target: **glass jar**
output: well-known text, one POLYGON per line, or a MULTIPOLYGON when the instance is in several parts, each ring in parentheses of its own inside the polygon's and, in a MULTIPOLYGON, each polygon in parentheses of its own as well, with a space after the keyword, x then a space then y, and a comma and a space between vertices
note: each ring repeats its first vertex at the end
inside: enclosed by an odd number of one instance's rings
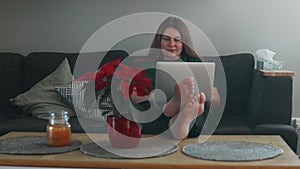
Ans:
POLYGON ((71 144, 72 140, 71 126, 69 122, 68 123, 69 118, 68 116, 68 112, 64 111, 59 112, 51 111, 50 114, 49 118, 49 122, 46 129, 47 135, 47 141, 49 145, 54 146, 65 146, 71 144))

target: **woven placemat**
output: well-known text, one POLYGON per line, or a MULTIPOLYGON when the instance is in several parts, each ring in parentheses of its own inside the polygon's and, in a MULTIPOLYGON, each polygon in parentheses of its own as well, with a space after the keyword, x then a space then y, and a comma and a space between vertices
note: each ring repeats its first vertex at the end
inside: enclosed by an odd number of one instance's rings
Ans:
POLYGON ((219 161, 230 161, 234 162, 243 161, 253 161, 266 159, 273 158, 280 155, 284 152, 281 148, 272 145, 266 144, 253 142, 237 141, 205 141, 207 142, 191 144, 184 146, 182 150, 186 155, 201 159, 219 161))
POLYGON ((102 142, 85 144, 81 146, 80 150, 85 154, 97 157, 106 158, 128 159, 147 158, 154 157, 163 156, 174 153, 178 150, 178 146, 176 145, 161 145, 157 146, 157 144, 152 144, 142 143, 136 148, 113 148, 108 141, 100 141, 102 142), (167 149, 165 148, 168 147, 167 149))
POLYGON ((35 155, 52 154, 69 152, 74 150, 79 149, 82 144, 82 142, 78 140, 73 139, 71 144, 70 145, 57 147, 48 145, 47 142, 47 137, 45 136, 19 136, 17 137, 13 137, 5 139, 0 140, 0 153, 2 154, 6 154, 35 155))

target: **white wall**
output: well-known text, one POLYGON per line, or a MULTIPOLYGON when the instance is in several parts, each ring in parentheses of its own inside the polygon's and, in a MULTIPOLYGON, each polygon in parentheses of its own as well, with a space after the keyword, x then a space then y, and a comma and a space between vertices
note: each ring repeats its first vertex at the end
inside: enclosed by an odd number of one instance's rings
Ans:
MULTIPOLYGON (((193 23, 205 33, 215 46, 219 54, 230 54, 240 52, 250 52, 254 53, 257 49, 264 48, 268 48, 276 52, 275 59, 284 61, 284 69, 300 72, 299 64, 300 60, 298 47, 300 43, 300 12, 299 8, 300 4, 299 0, 73 0, 50 0, 46 1, 34 0, 0 0, 0 52, 18 52, 25 55, 33 51, 53 51, 78 52, 90 36, 102 26, 120 17, 130 14, 140 12, 160 12, 174 14, 186 19, 193 23)), ((300 105, 298 104, 300 100, 300 79, 296 76, 294 82, 294 116, 300 117, 300 105)), ((149 38, 142 42, 142 46, 149 43, 149 38)))

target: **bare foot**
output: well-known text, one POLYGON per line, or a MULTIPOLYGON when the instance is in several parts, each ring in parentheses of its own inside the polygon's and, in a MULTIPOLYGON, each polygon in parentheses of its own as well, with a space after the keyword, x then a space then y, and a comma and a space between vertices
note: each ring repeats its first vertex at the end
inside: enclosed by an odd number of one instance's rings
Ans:
POLYGON ((171 132, 176 139, 183 139, 187 137, 189 132, 191 122, 199 115, 200 115, 203 113, 204 109, 205 95, 202 93, 200 93, 192 98, 190 102, 186 104, 180 113, 177 114, 172 117, 169 123, 169 125, 171 132))
POLYGON ((192 102, 187 103, 187 104, 181 112, 180 110, 181 117, 191 121, 195 119, 198 115, 201 115, 204 111, 204 106, 206 99, 205 95, 202 91, 200 94, 195 95, 191 101, 192 102), (195 106, 197 106, 198 110, 199 111, 194 111, 195 106), (194 109, 190 109, 191 106, 194 109))
POLYGON ((186 78, 182 81, 177 84, 174 88, 175 92, 175 94, 170 100, 168 103, 166 103, 163 109, 164 114, 169 117, 173 116, 178 113, 181 109, 182 108, 193 99, 194 89, 195 85, 194 84, 194 79, 191 77, 187 77, 189 78, 186 78))

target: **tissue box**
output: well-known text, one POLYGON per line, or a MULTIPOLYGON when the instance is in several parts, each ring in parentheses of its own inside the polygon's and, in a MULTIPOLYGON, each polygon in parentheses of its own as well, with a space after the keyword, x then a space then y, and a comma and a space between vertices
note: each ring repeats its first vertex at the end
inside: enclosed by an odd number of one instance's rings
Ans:
POLYGON ((273 70, 279 70, 283 68, 283 62, 281 61, 274 60, 273 63, 273 70))
POLYGON ((275 60, 271 61, 265 60, 260 62, 263 62, 261 63, 257 63, 257 69, 273 70, 281 70, 283 67, 283 63, 284 62, 275 60))
POLYGON ((267 49, 260 49, 255 52, 257 56, 257 69, 262 70, 262 69, 271 70, 279 70, 283 68, 283 62, 281 61, 273 60, 273 57, 276 53, 271 50, 267 49))

